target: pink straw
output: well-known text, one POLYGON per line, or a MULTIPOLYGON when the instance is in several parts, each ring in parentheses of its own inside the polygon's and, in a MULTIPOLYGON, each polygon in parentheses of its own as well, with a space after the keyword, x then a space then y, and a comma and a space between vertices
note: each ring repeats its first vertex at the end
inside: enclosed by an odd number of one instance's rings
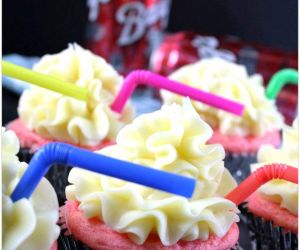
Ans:
POLYGON ((149 85, 155 88, 168 90, 172 92, 183 96, 187 96, 194 100, 202 102, 209 105, 226 111, 234 114, 240 116, 242 115, 244 109, 244 105, 240 103, 200 90, 181 83, 156 74, 149 71, 143 70, 135 70, 128 75, 125 79, 123 85, 111 106, 111 109, 116 112, 121 113, 127 101, 131 96, 138 85, 141 84, 149 85))
POLYGON ((241 204, 244 201, 259 188, 264 184, 271 180, 276 179, 281 179, 289 181, 298 184, 298 169, 284 164, 279 164, 276 163, 272 164, 266 165, 258 169, 249 176, 237 187, 225 197, 233 202, 237 205, 241 204))

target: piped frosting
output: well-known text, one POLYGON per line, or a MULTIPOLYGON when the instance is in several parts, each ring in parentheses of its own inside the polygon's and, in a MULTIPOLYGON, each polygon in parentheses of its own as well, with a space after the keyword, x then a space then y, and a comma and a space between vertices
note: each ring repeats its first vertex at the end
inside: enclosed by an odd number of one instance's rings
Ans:
POLYGON ((112 111, 109 106, 112 102, 118 91, 123 79, 103 58, 97 56, 75 44, 73 44, 63 51, 57 54, 51 55, 46 55, 34 66, 34 70, 46 74, 50 75, 74 84, 80 87, 87 88, 89 92, 88 102, 84 102, 49 90, 34 86, 24 92, 21 97, 18 108, 18 112, 22 121, 29 129, 46 138, 61 141, 69 142, 81 146, 93 146, 98 145, 105 140, 114 140, 118 131, 125 124, 132 120, 133 116, 133 111, 129 103, 121 115, 112 111))
POLYGON ((189 100, 185 100, 182 106, 176 104, 163 106, 161 110, 152 113, 141 115, 130 124, 125 126, 117 136, 117 144, 96 152, 102 154, 140 164, 150 167, 194 178, 197 180, 197 188, 191 200, 149 188, 97 174, 77 168, 72 169, 68 178, 71 185, 67 187, 66 192, 68 200, 76 200, 80 203, 79 207, 86 218, 97 217, 111 228, 120 233, 126 233, 136 244, 143 244, 147 239, 149 235, 154 233, 158 235, 163 245, 172 245, 182 239, 189 241, 198 239, 205 240, 212 234, 222 238, 234 223, 238 221, 237 208, 233 203, 223 197, 235 187, 236 183, 224 166, 223 160, 225 155, 223 147, 217 144, 205 144, 214 131, 200 118, 193 108, 189 100))

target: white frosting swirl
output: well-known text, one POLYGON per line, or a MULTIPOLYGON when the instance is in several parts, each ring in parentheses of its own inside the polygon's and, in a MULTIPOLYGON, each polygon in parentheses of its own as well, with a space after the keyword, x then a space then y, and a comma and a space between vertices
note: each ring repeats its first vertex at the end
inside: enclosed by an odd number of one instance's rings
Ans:
POLYGON ((58 217, 58 202, 55 191, 48 181, 44 177, 29 200, 24 198, 14 203, 9 196, 15 187, 22 175, 27 165, 26 163, 19 161, 16 155, 19 150, 19 143, 15 134, 11 131, 6 131, 2 127, 2 174, 3 178, 2 187, 2 231, 2 246, 4 250, 24 249, 37 250, 49 250, 51 246, 58 237, 60 229, 56 224, 58 217))
MULTIPOLYGON (((260 136, 267 132, 280 129, 283 123, 282 117, 275 107, 274 101, 269 100, 265 97, 262 76, 257 74, 249 77, 244 66, 236 64, 217 58, 205 59, 193 64, 188 65, 181 68, 170 75, 170 78, 189 85, 193 87, 225 97, 239 102, 245 104, 245 110, 242 117, 239 117, 227 112, 220 110, 199 102, 193 102, 193 105, 202 118, 211 125, 214 129, 218 129, 222 134, 247 136, 248 135, 260 136)), ((161 94, 165 103, 182 102, 183 98, 162 89, 161 94)))
POLYGON ((75 44, 69 46, 69 48, 55 55, 47 55, 42 58, 39 63, 34 66, 34 70, 46 74, 50 75, 88 89, 90 95, 87 103, 63 95, 52 91, 34 86, 23 93, 20 99, 18 110, 20 117, 27 127, 45 138, 68 142, 84 146, 95 146, 99 144, 104 140, 114 140, 119 129, 126 123, 132 119, 132 109, 129 104, 122 115, 113 112, 109 107, 115 96, 122 82, 123 78, 102 58, 97 56, 75 44))
POLYGON ((199 117, 187 99, 182 106, 175 104, 169 106, 165 105, 162 109, 153 113, 142 115, 121 130, 117 138, 117 144, 103 149, 99 153, 178 174, 195 178, 197 182, 197 188, 191 200, 155 190, 138 185, 100 175, 76 168, 72 169, 69 176, 69 182, 73 184, 66 189, 68 200, 78 200, 82 211, 87 218, 96 217, 102 220, 115 231, 127 234, 136 244, 143 244, 146 240, 150 233, 157 233, 163 245, 171 245, 182 239, 190 241, 198 239, 205 240, 212 234, 223 237, 234 222, 238 221, 237 208, 231 201, 222 198, 237 185, 223 164, 225 154, 223 147, 218 144, 206 145, 207 140, 212 136, 212 129, 199 117))
MULTIPOLYGON (((292 128, 286 125, 283 130, 283 137, 282 144, 281 148, 277 149, 270 145, 264 145, 259 149, 258 154, 258 164, 252 164, 251 169, 253 171, 261 167, 266 164, 271 163, 284 163, 293 167, 298 167, 299 161, 298 152, 298 118, 293 123, 292 128)), ((282 207, 287 209, 292 213, 298 215, 298 185, 284 180, 273 180, 262 186, 259 190, 262 195, 271 200, 277 203, 282 207)))

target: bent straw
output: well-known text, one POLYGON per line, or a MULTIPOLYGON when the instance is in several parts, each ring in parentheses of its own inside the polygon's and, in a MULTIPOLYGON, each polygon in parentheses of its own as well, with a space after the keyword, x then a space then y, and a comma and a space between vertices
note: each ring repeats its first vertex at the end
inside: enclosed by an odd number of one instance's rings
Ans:
POLYGON ((156 74, 149 71, 143 70, 135 70, 128 75, 125 79, 123 84, 119 92, 111 106, 111 109, 116 112, 121 113, 127 101, 131 96, 137 85, 142 84, 149 85, 155 88, 164 89, 171 91, 180 95, 187 96, 194 100, 199 101, 212 106, 226 111, 234 114, 240 116, 242 115, 244 109, 244 105, 234 101, 197 89, 181 83, 156 74))
POLYGON ((47 172, 53 163, 61 163, 67 167, 66 165, 78 166, 87 170, 132 182, 153 188, 190 198, 192 196, 196 183, 194 179, 166 172, 120 160, 98 154, 63 143, 49 143, 36 153, 35 154, 30 162, 28 167, 13 192, 11 197, 14 202, 24 198, 29 198, 42 178, 47 172))
POLYGON ((298 71, 294 69, 290 69, 288 68, 279 71, 273 75, 267 86, 265 94, 268 99, 276 99, 276 98, 281 90, 286 84, 291 83, 297 85, 298 83, 298 71))
POLYGON ((88 95, 88 90, 84 88, 79 87, 75 85, 47 75, 39 73, 23 67, 4 61, 2 61, 2 71, 3 75, 20 80, 31 83, 36 85, 65 95, 71 97, 78 99, 78 100, 87 101, 88 95))
POLYGON ((289 181, 298 184, 298 169, 284 164, 279 164, 276 163, 267 165, 258 169, 254 172, 248 177, 237 187, 226 196, 227 199, 230 200, 237 205, 241 204, 244 201, 260 187, 264 184, 271 180, 276 179, 281 179, 289 181))

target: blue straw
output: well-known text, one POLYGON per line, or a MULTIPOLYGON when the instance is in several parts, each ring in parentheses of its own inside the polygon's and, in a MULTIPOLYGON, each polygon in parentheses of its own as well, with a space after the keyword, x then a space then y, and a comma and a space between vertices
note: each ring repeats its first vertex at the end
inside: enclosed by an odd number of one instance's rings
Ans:
POLYGON ((120 160, 98 154, 63 143, 49 143, 36 153, 30 162, 28 167, 11 196, 11 197, 14 202, 24 198, 29 198, 42 178, 47 172, 51 166, 55 163, 67 165, 77 166, 87 170, 132 182, 171 193, 189 198, 192 196, 196 183, 194 179, 166 172, 120 160))

